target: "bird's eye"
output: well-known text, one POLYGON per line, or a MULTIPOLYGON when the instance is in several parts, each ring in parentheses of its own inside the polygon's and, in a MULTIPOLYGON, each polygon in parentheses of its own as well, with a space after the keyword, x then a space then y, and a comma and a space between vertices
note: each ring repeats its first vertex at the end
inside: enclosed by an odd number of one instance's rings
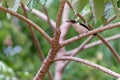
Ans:
POLYGON ((71 23, 76 23, 76 21, 74 20, 70 20, 71 23))

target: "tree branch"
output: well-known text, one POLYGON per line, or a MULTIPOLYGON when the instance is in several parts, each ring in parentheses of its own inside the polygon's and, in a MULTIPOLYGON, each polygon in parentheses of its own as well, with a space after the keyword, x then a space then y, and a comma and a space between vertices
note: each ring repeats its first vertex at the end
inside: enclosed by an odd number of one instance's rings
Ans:
POLYGON ((116 19, 116 15, 114 15, 110 18, 109 18, 105 24, 106 26, 108 24, 115 19, 116 19))
MULTIPOLYGON (((35 14, 35 16, 36 14, 38 18, 39 17, 46 21, 48 21, 47 16, 43 13, 35 9, 31 9, 33 10, 31 12, 35 14)), ((55 20, 54 22, 51 18, 50 21, 50 22, 54 30, 56 27, 56 25, 55 20)), ((26 6, 25 8, 28 10, 29 10, 26 6)))
MULTIPOLYGON (((118 54, 110 44, 105 40, 104 39, 99 33, 95 34, 97 35, 100 40, 101 38, 101 40, 110 50, 117 59, 119 62, 120 64, 120 56, 118 54)), ((83 16, 78 13, 77 15, 86 25, 87 23, 83 16)), ((114 15, 113 17, 109 19, 106 23, 107 24, 116 18, 114 15)), ((95 29, 92 27, 92 26, 88 25, 91 30, 95 29)), ((68 3, 72 10, 74 11, 70 3, 68 3)))
MULTIPOLYGON (((92 39, 93 39, 94 36, 93 35, 91 36, 82 43, 79 47, 72 50, 68 52, 67 51, 67 55, 74 56, 81 50, 82 50, 87 43, 92 39)), ((70 61, 65 61, 62 67, 62 72, 64 69, 70 61)))
MULTIPOLYGON (((37 50, 39 56, 42 62, 44 61, 44 56, 40 46, 37 38, 31 26, 30 25, 29 23, 28 25, 30 32, 31 35, 35 46, 37 50)), ((27 13, 25 7, 23 3, 21 3, 21 6, 23 10, 25 17, 28 18, 27 13)), ((52 76, 49 70, 48 72, 48 76, 50 80, 53 80, 52 76)))
POLYGON ((74 10, 70 2, 68 0, 67 3, 71 9, 73 12, 74 10))
POLYGON ((87 39, 78 47, 68 52, 68 55, 75 56, 78 52, 82 50, 89 41, 90 43, 91 38, 92 40, 94 36, 93 35, 91 36, 87 39))
POLYGON ((55 61, 66 60, 68 60, 77 62, 82 63, 86 65, 94 68, 104 72, 105 73, 106 73, 116 78, 120 78, 120 74, 117 73, 112 71, 112 70, 106 68, 97 64, 91 62, 87 60, 75 57, 69 56, 70 57, 64 56, 63 57, 57 58, 56 57, 55 61))
MULTIPOLYGON (((100 40, 96 41, 92 43, 85 45, 83 49, 85 49, 98 45, 103 43, 101 42, 103 41, 100 40)), ((120 39, 120 34, 110 37, 104 39, 108 42, 109 41, 111 41, 116 39, 120 39)))
POLYGON ((63 12, 62 19, 62 23, 66 22, 68 20, 69 12, 69 7, 67 3, 65 3, 65 6, 63 12))
POLYGON ((58 30, 60 26, 61 18, 63 17, 61 17, 63 13, 64 7, 66 0, 61 0, 61 6, 59 10, 58 15, 56 21, 56 30, 58 30))
POLYGON ((51 42, 51 38, 45 33, 47 32, 45 32, 37 25, 27 18, 19 14, 8 9, 1 6, 0 5, 0 10, 4 12, 8 13, 24 21, 29 24, 33 27, 44 36, 45 39, 50 43, 51 42))
POLYGON ((50 66, 51 65, 53 61, 56 56, 57 53, 60 48, 59 45, 60 31, 60 24, 61 18, 63 11, 66 0, 61 0, 60 9, 59 10, 57 19, 56 24, 56 28, 54 37, 51 42, 51 49, 47 57, 44 61, 42 65, 38 71, 35 77, 34 76, 34 80, 42 80, 44 77, 45 73, 49 70, 50 66))
MULTIPOLYGON (((38 52, 39 56, 42 62, 44 59, 44 57, 42 52, 37 38, 30 24, 28 22, 28 25, 30 32, 31 35, 36 48, 38 52)), ((21 3, 21 6, 23 10, 24 14, 25 17, 28 18, 28 16, 25 8, 23 3, 21 3)))
POLYGON ((55 24, 52 25, 50 18, 48 14, 48 12, 45 6, 43 6, 44 11, 46 15, 48 23, 49 23, 52 33, 54 33, 55 27, 56 26, 52 26, 55 24))
POLYGON ((62 24, 60 25, 61 33, 60 38, 60 42, 63 41, 64 41, 66 35, 69 29, 70 25, 70 24, 65 22, 68 20, 69 12, 69 7, 66 2, 65 5, 63 12, 62 19, 62 24))
MULTIPOLYGON (((65 38, 70 26, 71 25, 66 22, 68 19, 69 11, 69 7, 65 2, 65 4, 62 17, 62 24, 60 26, 61 33, 60 37, 60 41, 58 42, 61 42, 65 40, 65 38)), ((55 64, 55 71, 54 80, 62 80, 62 75, 61 68, 62 70, 63 61, 57 61, 55 64)), ((61 56, 65 55, 66 51, 64 46, 63 48, 62 48, 57 52, 57 56, 61 57, 61 56)))
MULTIPOLYGON (((101 40, 98 40, 98 41, 94 42, 93 43, 87 44, 89 40, 91 39, 93 36, 90 37, 85 41, 80 46, 68 52, 68 51, 66 55, 71 55, 71 56, 75 56, 77 52, 78 53, 80 51, 85 49, 87 49, 94 46, 99 45, 99 44, 102 44, 102 41, 101 40), (87 44, 87 45, 86 44, 87 44)), ((111 41, 116 39, 119 39, 120 38, 120 34, 105 39, 108 42, 108 41, 111 41)), ((67 64, 69 63, 69 61, 65 61, 62 70, 63 71, 63 69, 66 67, 67 64)))
MULTIPOLYGON (((97 34, 96 34, 99 39, 106 45, 113 54, 117 59, 120 64, 120 57, 113 47, 102 37, 98 32, 97 34)), ((86 21, 82 15, 78 14, 77 14, 80 18, 81 19, 82 19, 85 24, 86 22, 86 21)), ((108 20, 106 24, 107 24, 111 21, 114 20, 115 17, 112 17, 112 18, 108 20)), ((91 30, 95 29, 90 25, 89 26, 88 24, 89 28, 91 28, 91 30)))
POLYGON ((120 26, 120 22, 116 23, 104 26, 90 31, 86 33, 84 33, 80 35, 76 36, 65 41, 61 42, 60 47, 63 47, 69 44, 81 39, 84 37, 95 34, 96 33, 97 33, 107 30, 118 27, 120 26))
POLYGON ((120 57, 116 51, 104 38, 99 34, 97 35, 101 40, 109 49, 116 58, 120 64, 120 57))

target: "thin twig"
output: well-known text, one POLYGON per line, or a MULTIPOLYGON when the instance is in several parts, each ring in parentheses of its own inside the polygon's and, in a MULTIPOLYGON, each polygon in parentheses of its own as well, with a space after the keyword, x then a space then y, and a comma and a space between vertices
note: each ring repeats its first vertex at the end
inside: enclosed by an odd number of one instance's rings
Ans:
MULTIPOLYGON (((104 38, 98 33, 96 34, 98 37, 109 49, 117 59, 120 64, 120 57, 116 51, 104 38)), ((81 19, 82 19, 85 24, 86 22, 86 21, 82 15, 78 14, 77 14, 80 18, 81 19)), ((108 20, 106 24, 107 24, 116 18, 115 17, 114 15, 112 18, 108 20)), ((95 29, 90 25, 88 23, 88 25, 91 30, 95 29)))
MULTIPOLYGON (((103 41, 100 40, 96 41, 92 43, 88 44, 84 46, 83 50, 86 49, 93 47, 97 45, 102 44, 102 42, 103 41)), ((112 41, 118 39, 120 39, 120 34, 110 37, 104 39, 107 41, 108 43, 108 41, 112 41)))
POLYGON ((116 58, 120 64, 120 57, 116 51, 104 38, 99 34, 97 36, 99 37, 102 42, 106 45, 116 58))
MULTIPOLYGON (((85 45, 83 49, 82 47, 82 50, 87 49, 94 46, 101 44, 103 42, 100 40, 86 45, 85 45)), ((111 41, 116 39, 120 39, 120 34, 116 35, 105 39, 107 41, 111 41)), ((62 69, 64 69, 68 63, 70 61, 65 61, 62 69)), ((67 52, 70 53, 74 52, 74 51, 73 49, 72 52, 67 52)), ((77 49, 76 47, 76 49, 75 52, 77 49)), ((79 49, 79 48, 78 47, 78 49, 79 49)), ((69 54, 68 53, 68 55, 69 55, 69 54)))
POLYGON ((72 50, 68 52, 68 56, 70 53, 71 56, 75 56, 78 52, 82 50, 87 43, 90 42, 91 38, 92 40, 94 36, 93 35, 91 36, 87 39, 78 47, 77 48, 72 50))
POLYGON ((116 19, 116 15, 114 15, 106 21, 105 25, 109 24, 109 23, 115 19, 116 19))
MULTIPOLYGON (((44 60, 44 56, 39 44, 38 40, 30 24, 28 24, 29 29, 32 37, 33 41, 38 53, 40 58, 43 63, 44 60)), ((23 3, 21 3, 21 6, 24 12, 25 17, 28 18, 27 13, 25 7, 23 3)), ((49 70, 48 72, 49 80, 53 80, 52 76, 49 70)))
POLYGON ((45 30, 43 30, 36 24, 27 18, 15 12, 1 6, 0 5, 0 10, 4 12, 8 13, 22 20, 27 23, 28 23, 33 27, 44 36, 45 39, 50 43, 51 42, 51 38, 46 34, 47 33, 43 31, 45 30))
POLYGON ((86 21, 83 16, 78 13, 77 15, 85 24, 86 22, 86 21))
POLYGON ((68 0, 67 3, 71 9, 73 12, 74 10, 70 2, 68 0))
MULTIPOLYGON (((110 44, 106 41, 104 39, 98 32, 97 35, 101 40, 102 42, 103 40, 103 42, 110 50, 117 59, 120 63, 120 58, 118 54, 110 44)), ((81 20, 82 18, 82 21, 86 24, 87 23, 83 16, 78 13, 77 15, 81 20)), ((110 21, 111 21, 115 19, 116 17, 115 16, 113 17, 106 22, 107 25, 110 21)), ((88 25, 91 30, 95 29, 93 27, 88 24, 88 25)))
MULTIPOLYGON (((115 56, 119 63, 120 63, 120 57, 116 51, 104 38, 98 33, 97 32, 97 37, 107 46, 114 56, 115 56)), ((87 25, 93 30, 94 29, 91 25, 87 25)))
POLYGON ((105 73, 106 73, 116 78, 120 78, 120 74, 113 71, 104 67, 89 61, 88 60, 75 57, 69 56, 70 57, 64 56, 63 57, 57 58, 56 57, 55 61, 66 60, 73 61, 85 64, 86 65, 94 68, 104 72, 105 73))
MULTIPOLYGON (((92 39, 93 39, 94 36, 93 35, 91 36, 82 43, 79 47, 68 52, 66 53, 71 56, 75 56, 78 52, 82 50, 87 43, 92 39)), ((70 61, 65 61, 62 67, 62 72, 64 69, 70 61)))
MULTIPOLYGON (((67 51, 67 55, 70 55, 75 56, 76 54, 77 53, 81 50, 83 50, 87 48, 92 47, 101 43, 102 43, 100 40, 94 43, 93 43, 86 45, 85 44, 88 40, 89 42, 89 39, 87 40, 83 43, 81 43, 83 44, 79 46, 79 47, 72 50, 68 52, 67 51)), ((109 41, 117 38, 117 40, 120 36, 118 35, 105 39, 107 41, 109 41)), ((113 17, 107 20, 106 24, 110 23, 111 21, 115 19, 115 16, 113 16, 113 17)), ((70 61, 65 61, 62 69, 63 70, 69 62, 70 61)), ((86 20, 84 18, 78 14, 79 17, 81 18, 82 17, 82 20, 85 24, 86 20)), ((93 37, 92 35, 92 37, 91 40, 93 37)))
POLYGON ((81 39, 82 38, 87 36, 92 35, 96 33, 97 33, 107 30, 118 27, 120 26, 120 22, 116 23, 108 25, 107 25, 103 27, 98 28, 90 31, 86 33, 84 33, 78 36, 76 36, 67 40, 63 42, 62 42, 60 47, 63 47, 71 43, 81 39))
MULTIPOLYGON (((39 56, 42 62, 44 59, 43 53, 41 49, 37 38, 30 24, 28 22, 28 25, 30 32, 31 35, 36 48, 39 54, 39 56)), ((23 3, 21 3, 21 6, 23 10, 24 14, 25 17, 28 18, 28 16, 25 8, 23 3)))
POLYGON ((48 12, 45 6, 43 6, 44 11, 47 17, 47 20, 50 26, 52 33, 54 33, 54 29, 55 30, 53 25, 52 24, 50 20, 50 18, 48 14, 48 12))
MULTIPOLYGON (((47 16, 43 13, 35 9, 31 9, 33 10, 31 12, 37 16, 38 17, 39 17, 47 22, 48 21, 47 16)), ((56 25, 55 20, 54 22, 51 18, 50 21, 50 22, 54 30, 56 27, 56 25)), ((28 7, 24 7, 28 10, 30 9, 28 7)))
POLYGON ((64 0, 61 0, 61 6, 59 10, 58 15, 56 21, 56 30, 58 30, 60 26, 61 18, 63 17, 61 17, 63 13, 64 7, 66 0, 62 1, 64 0))

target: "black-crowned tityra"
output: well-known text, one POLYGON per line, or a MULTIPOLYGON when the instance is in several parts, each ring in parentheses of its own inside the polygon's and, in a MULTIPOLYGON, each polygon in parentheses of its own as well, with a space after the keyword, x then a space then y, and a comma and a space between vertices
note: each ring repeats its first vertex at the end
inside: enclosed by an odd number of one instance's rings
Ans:
POLYGON ((78 23, 77 21, 73 20, 67 20, 69 21, 65 21, 71 24, 75 30, 81 34, 84 33, 86 33, 91 30, 86 26, 86 25, 82 23, 78 23))

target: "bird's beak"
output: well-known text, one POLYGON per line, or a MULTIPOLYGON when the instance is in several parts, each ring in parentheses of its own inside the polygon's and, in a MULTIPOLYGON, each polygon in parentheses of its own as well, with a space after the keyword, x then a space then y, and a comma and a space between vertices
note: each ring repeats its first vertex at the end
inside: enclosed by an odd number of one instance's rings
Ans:
POLYGON ((70 21, 68 19, 66 22, 70 23, 70 21))

